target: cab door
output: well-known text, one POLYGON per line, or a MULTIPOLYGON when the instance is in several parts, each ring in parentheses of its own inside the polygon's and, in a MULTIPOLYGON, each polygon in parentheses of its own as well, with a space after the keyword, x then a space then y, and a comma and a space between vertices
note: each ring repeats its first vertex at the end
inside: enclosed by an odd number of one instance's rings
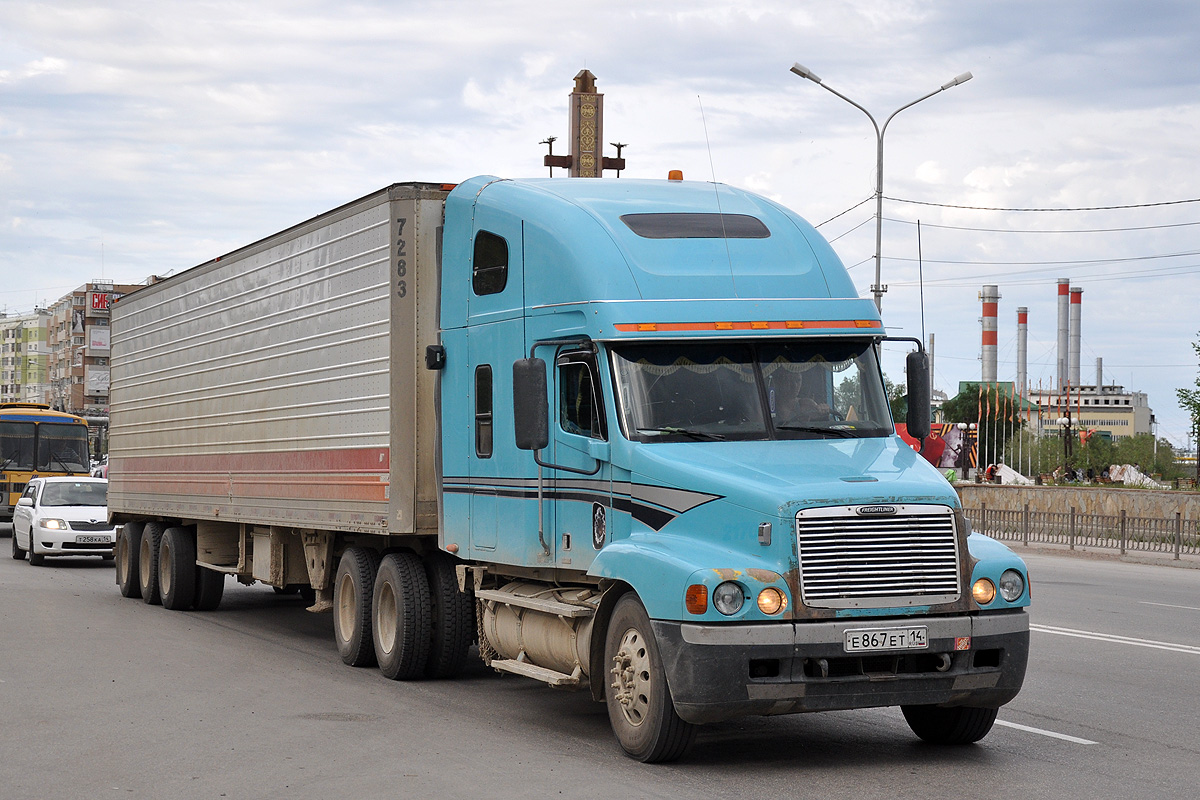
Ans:
POLYGON ((559 469, 553 470, 554 526, 558 565, 572 569, 587 569, 597 554, 611 538, 612 498, 610 451, 596 356, 591 349, 561 351, 555 360, 552 435, 552 461, 559 469))

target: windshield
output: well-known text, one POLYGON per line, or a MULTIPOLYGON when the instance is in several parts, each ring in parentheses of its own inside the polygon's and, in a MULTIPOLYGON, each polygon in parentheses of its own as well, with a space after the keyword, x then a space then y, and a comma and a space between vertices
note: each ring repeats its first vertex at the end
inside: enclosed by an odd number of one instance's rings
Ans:
POLYGON ((46 483, 42 494, 41 503, 42 507, 51 506, 106 506, 107 483, 101 482, 64 482, 56 481, 46 483))
POLYGON ((40 471, 87 473, 90 469, 87 427, 81 424, 64 424, 40 423, 38 429, 37 463, 36 469, 40 471))
POLYGON ((5 421, 0 423, 0 469, 19 471, 32 471, 34 462, 34 422, 15 422, 5 421))
POLYGON ((866 341, 811 340, 798 342, 726 343, 684 343, 633 345, 615 348, 612 359, 621 425, 628 439, 645 442, 668 441, 856 438, 890 436, 893 428, 873 345, 866 341))

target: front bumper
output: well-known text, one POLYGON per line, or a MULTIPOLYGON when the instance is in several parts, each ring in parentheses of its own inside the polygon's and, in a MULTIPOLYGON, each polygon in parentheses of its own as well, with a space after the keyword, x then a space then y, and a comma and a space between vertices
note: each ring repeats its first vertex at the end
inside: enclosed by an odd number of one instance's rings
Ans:
POLYGON ((998 707, 1014 699, 1022 685, 1027 665, 1029 636, 1028 615, 1022 610, 968 616, 852 619, 811 623, 707 625, 662 621, 652 622, 676 709, 681 718, 691 723, 708 723, 744 716, 906 705, 998 707), (917 626, 928 628, 927 648, 853 655, 843 650, 846 630, 917 626))
POLYGON ((47 530, 35 529, 30 534, 35 537, 37 554, 48 556, 76 556, 91 555, 110 556, 114 553, 116 530, 81 533, 69 531, 51 534, 47 530), (97 537, 106 537, 108 542, 76 542, 78 536, 97 537))

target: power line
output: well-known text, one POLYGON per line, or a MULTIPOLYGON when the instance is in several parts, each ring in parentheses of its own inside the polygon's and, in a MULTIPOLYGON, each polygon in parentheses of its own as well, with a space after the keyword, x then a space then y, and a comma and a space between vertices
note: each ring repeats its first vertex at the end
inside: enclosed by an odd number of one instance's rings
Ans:
POLYGON ((1157 207, 1196 203, 1200 203, 1200 198, 1149 203, 1106 206, 1065 208, 1016 208, 972 206, 930 202, 900 198, 884 197, 885 200, 909 204, 965 210, 992 211, 1001 212, 1071 212, 1121 210, 1157 207))
MULTIPOLYGON (((1034 234, 1066 234, 1089 233, 1125 232, 1166 229, 1193 226, 1200 226, 1200 222, 1192 222, 1145 226, 1120 227, 1115 228, 1069 229, 1048 230, 1044 229, 1005 229, 965 226, 957 226, 928 223, 921 221, 922 227, 977 232, 1034 234)), ((910 225, 917 225, 915 221, 884 217, 886 221, 910 225)))
MULTIPOLYGON (((981 266, 1041 266, 1046 265, 1053 266, 1122 263, 1145 260, 1152 260, 1200 255, 1200 251, 1185 251, 1177 253, 1159 254, 1103 259, 1085 259, 1050 261, 968 261, 924 259, 924 263, 932 263, 954 265, 981 266)), ((918 259, 900 257, 887 257, 891 261, 901 261, 914 262, 918 259)))
MULTIPOLYGON (((833 221, 858 208, 871 200, 876 196, 872 195, 860 202, 834 216, 813 227, 819 228, 828 223, 833 221)), ((874 215, 869 219, 874 219, 874 215)))

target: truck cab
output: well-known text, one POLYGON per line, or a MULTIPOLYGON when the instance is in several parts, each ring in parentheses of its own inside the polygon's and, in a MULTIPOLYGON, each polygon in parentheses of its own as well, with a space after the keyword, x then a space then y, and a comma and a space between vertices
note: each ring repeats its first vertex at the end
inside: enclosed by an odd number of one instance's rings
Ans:
MULTIPOLYGON (((916 732, 938 741, 967 715, 972 742, 987 732, 999 706, 1016 696, 1026 670, 1029 597, 1025 567, 1007 548, 971 533, 955 491, 938 472, 895 434, 878 359, 885 330, 872 302, 858 296, 846 271, 824 239, 801 218, 771 201, 727 186, 676 181, 501 180, 482 176, 459 186, 447 197, 441 295, 443 513, 440 544, 475 565, 477 594, 508 585, 510 594, 543 595, 545 585, 594 588, 592 616, 591 630, 572 628, 572 638, 592 637, 590 664, 574 663, 592 676, 593 692, 607 692, 617 737, 638 758, 680 747, 673 729, 745 715, 901 704, 916 732), (654 645, 660 703, 643 710, 611 698, 643 691, 632 678, 609 681, 613 658, 635 670, 620 642, 601 636, 622 597, 624 618, 644 619, 635 636, 654 645), (657 708, 664 734, 647 745, 644 721, 657 708)), ((484 613, 498 641, 494 667, 535 661, 514 632, 484 613)), ((917 366, 914 393, 929 377, 917 366)))

